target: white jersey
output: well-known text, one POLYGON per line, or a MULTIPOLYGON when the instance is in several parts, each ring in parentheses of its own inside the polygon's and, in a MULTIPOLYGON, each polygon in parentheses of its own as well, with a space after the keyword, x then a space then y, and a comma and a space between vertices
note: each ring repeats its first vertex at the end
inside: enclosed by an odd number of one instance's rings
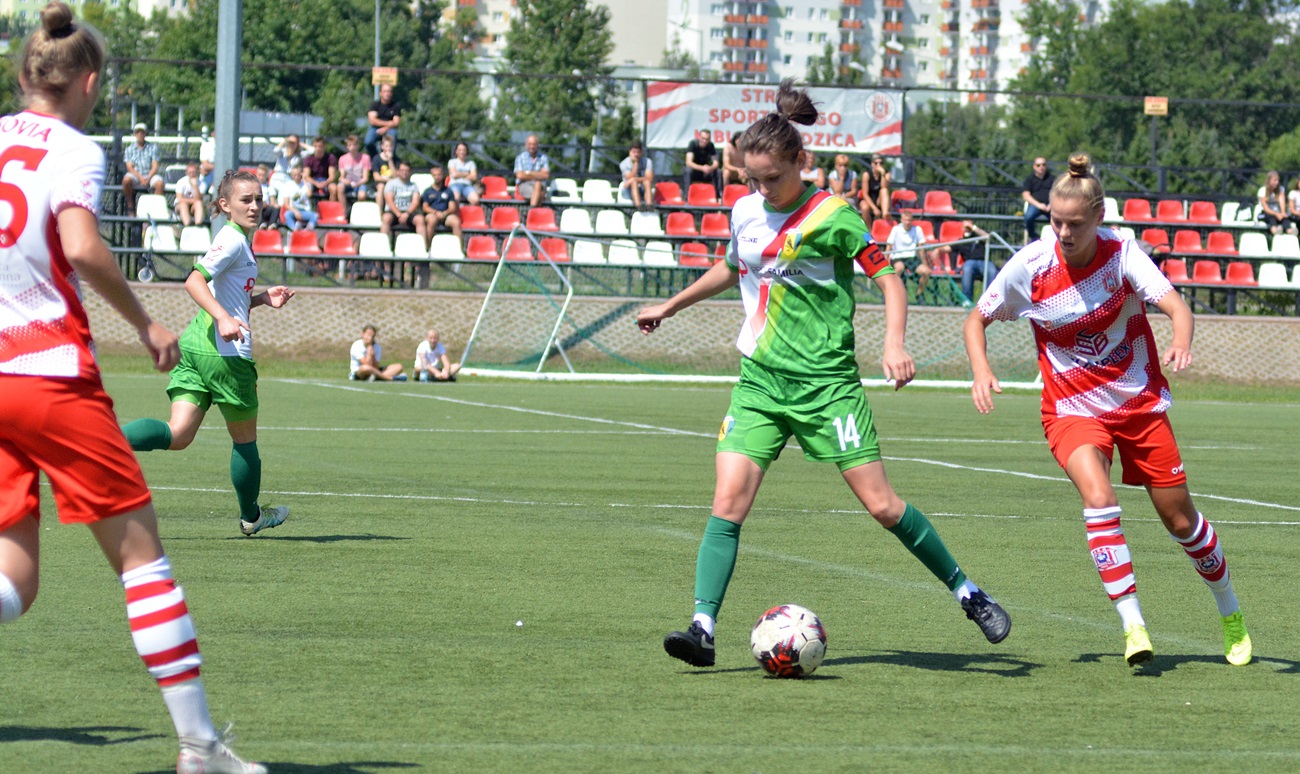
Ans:
MULTIPOLYGON (((366 354, 366 345, 363 340, 358 339, 351 345, 350 352, 350 374, 355 375, 358 371, 366 354)), ((372 344, 374 357, 376 364, 382 364, 382 348, 380 344, 376 342, 372 344)))
POLYGON ((414 366, 416 371, 428 370, 435 367, 441 369, 442 365, 441 359, 446 353, 445 345, 440 342, 432 348, 426 338, 417 347, 414 366))
POLYGON ((1015 254, 989 284, 977 305, 985 319, 1009 321, 1027 317, 1033 327, 1043 381, 1042 410, 1044 416, 1085 416, 1117 421, 1136 414, 1166 412, 1172 401, 1168 385, 1160 369, 1157 349, 1143 304, 1157 302, 1174 288, 1133 240, 1122 239, 1108 228, 1099 229, 1097 254, 1089 266, 1076 269, 1065 265, 1056 242, 1035 241, 1015 254))
MULTIPOLYGON (((208 288, 220 306, 232 317, 248 326, 252 292, 258 277, 258 266, 243 230, 229 220, 214 238, 208 251, 193 265, 208 281, 208 288)), ((220 337, 213 318, 201 309, 181 338, 181 349, 199 354, 252 359, 253 340, 251 330, 243 330, 243 341, 226 341, 220 337)))
POLYGON ((63 253, 56 226, 57 214, 69 207, 81 207, 97 215, 106 159, 99 147, 74 128, 56 118, 26 111, 0 118, 0 246, 0 373, 54 377, 97 377, 93 346, 77 276, 63 253))

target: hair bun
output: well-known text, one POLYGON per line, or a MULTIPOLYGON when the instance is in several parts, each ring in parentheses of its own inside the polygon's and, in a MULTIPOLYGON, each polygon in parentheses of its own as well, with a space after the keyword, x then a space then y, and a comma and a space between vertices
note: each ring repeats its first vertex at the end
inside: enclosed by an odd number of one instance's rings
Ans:
POLYGON ((1068 163, 1068 172, 1071 177, 1080 178, 1091 176, 1092 171, 1092 163, 1089 154, 1081 152, 1070 155, 1068 163))
POLYGON ((40 12, 42 27, 49 36, 55 38, 65 37, 75 31, 73 24, 74 15, 71 9, 67 4, 56 0, 47 4, 40 12))

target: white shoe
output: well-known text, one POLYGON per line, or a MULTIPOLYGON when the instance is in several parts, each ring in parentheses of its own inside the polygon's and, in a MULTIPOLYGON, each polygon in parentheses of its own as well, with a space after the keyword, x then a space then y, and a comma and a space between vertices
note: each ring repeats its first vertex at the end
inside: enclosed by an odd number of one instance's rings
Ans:
POLYGON ((188 741, 182 738, 181 748, 176 767, 177 774, 267 774, 268 769, 261 764, 246 762, 234 754, 221 739, 203 742, 188 741))
POLYGON ((240 519, 240 531, 246 536, 254 535, 264 529, 276 527, 286 520, 289 514, 289 508, 285 506, 267 506, 262 508, 257 521, 250 522, 240 519))

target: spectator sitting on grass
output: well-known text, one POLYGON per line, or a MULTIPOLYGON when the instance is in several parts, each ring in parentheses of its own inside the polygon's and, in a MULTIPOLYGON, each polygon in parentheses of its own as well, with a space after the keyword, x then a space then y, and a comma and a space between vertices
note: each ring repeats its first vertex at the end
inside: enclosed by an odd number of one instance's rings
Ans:
POLYGON ((451 362, 446 351, 446 347, 439 341, 439 332, 435 329, 430 329, 426 335, 426 339, 418 345, 415 356, 414 370, 418 381, 455 381, 457 375, 461 368, 461 364, 451 362))
POLYGON ((406 376, 402 374, 403 366, 399 363, 392 363, 386 366, 382 365, 382 347, 376 342, 377 328, 373 325, 366 325, 362 331, 361 338, 354 342, 350 350, 350 379, 369 381, 406 381, 406 376))

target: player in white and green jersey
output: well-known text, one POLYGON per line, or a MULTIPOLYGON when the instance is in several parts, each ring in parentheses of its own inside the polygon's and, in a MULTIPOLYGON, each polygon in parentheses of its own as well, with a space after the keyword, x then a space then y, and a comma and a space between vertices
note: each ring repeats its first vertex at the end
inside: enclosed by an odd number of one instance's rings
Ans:
POLYGON ((295 293, 281 285, 253 295, 259 268, 247 237, 258 225, 262 203, 261 184, 252 173, 229 171, 220 182, 214 207, 229 219, 215 237, 209 250, 195 264, 184 286, 201 309, 180 339, 181 361, 172 371, 168 392, 173 404, 169 423, 145 418, 128 424, 123 430, 135 451, 182 450, 192 442, 207 412, 214 402, 223 415, 233 442, 231 476, 240 509, 240 531, 247 536, 284 522, 288 514, 287 506, 259 506, 261 463, 256 440, 258 404, 249 311, 256 306, 282 307, 295 293))
POLYGON ((853 276, 855 263, 877 284, 885 298, 886 328, 882 360, 885 375, 900 389, 915 376, 915 364, 903 347, 907 293, 856 211, 845 201, 805 185, 799 175, 804 153, 799 131, 790 122, 812 125, 818 114, 807 93, 786 80, 776 94, 776 110, 753 125, 736 141, 755 192, 737 201, 731 215, 732 235, 728 256, 667 302, 642 309, 636 321, 643 332, 652 333, 666 318, 699 301, 739 285, 746 315, 737 343, 743 356, 740 376, 718 437, 714 504, 697 557, 694 617, 688 630, 669 633, 663 644, 669 654, 694 666, 714 665, 714 625, 736 561, 740 530, 767 470, 792 435, 809 459, 836 463, 850 488, 876 520, 895 535, 945 585, 991 643, 1001 642, 1010 632, 1010 618, 996 602, 966 577, 924 514, 897 496, 886 477, 873 423, 855 360, 853 276))

